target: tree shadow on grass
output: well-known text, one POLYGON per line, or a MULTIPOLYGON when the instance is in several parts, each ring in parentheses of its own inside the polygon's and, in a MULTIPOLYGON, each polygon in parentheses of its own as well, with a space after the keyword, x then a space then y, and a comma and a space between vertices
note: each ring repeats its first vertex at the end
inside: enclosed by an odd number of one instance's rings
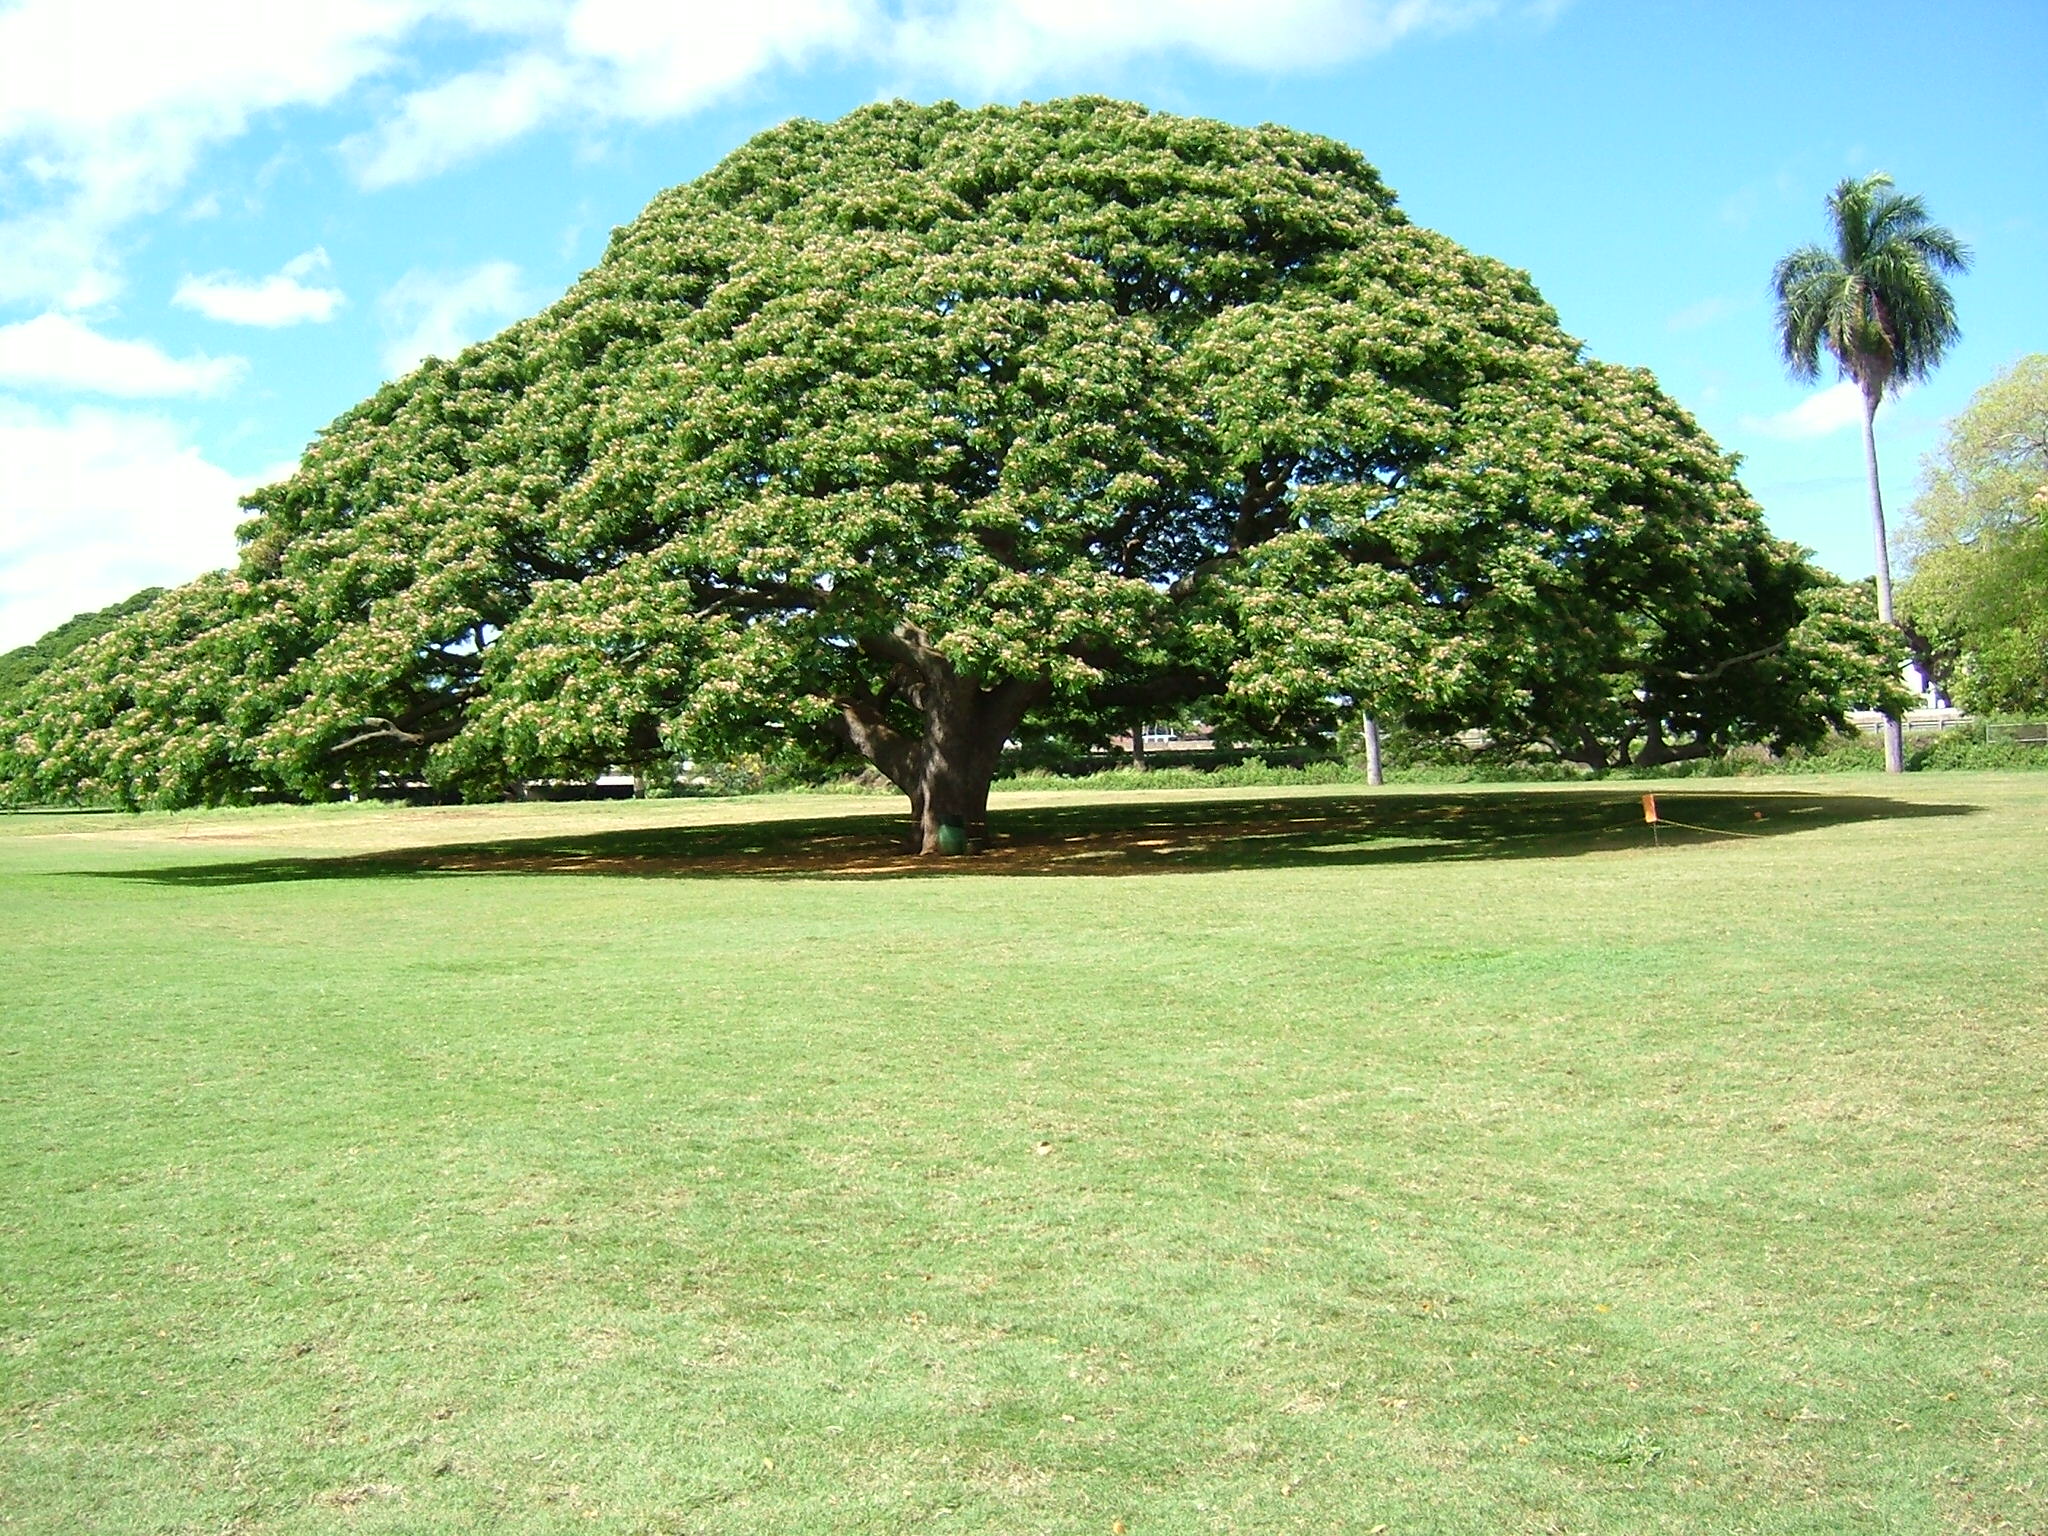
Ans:
POLYGON ((323 879, 406 878, 490 874, 577 874, 653 878, 861 878, 1091 875, 1106 876, 1258 869, 1354 867, 1436 861, 1567 857, 1655 849, 1675 856, 1708 845, 1778 837, 1853 823, 1967 815, 1975 808, 1861 796, 1788 792, 1656 794, 1663 822, 1656 832, 1645 823, 1639 790, 1620 792, 1384 792, 1316 796, 1113 800, 998 810, 989 848, 972 858, 916 858, 895 851, 905 822, 899 812, 786 819, 434 845, 349 856, 285 858, 113 872, 104 876, 181 887, 254 884, 323 879))

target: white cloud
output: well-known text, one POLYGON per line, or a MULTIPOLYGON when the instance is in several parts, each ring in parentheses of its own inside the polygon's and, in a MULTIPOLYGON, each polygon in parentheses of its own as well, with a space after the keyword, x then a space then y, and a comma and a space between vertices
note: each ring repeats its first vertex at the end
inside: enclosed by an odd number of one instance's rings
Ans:
POLYGON ((0 0, 0 156, 20 170, 9 189, 14 211, 0 221, 0 300, 89 309, 120 291, 116 234, 130 221, 174 207, 205 152, 244 133, 263 113, 331 106, 361 84, 408 62, 407 47, 429 21, 504 42, 496 58, 403 96, 388 121, 343 145, 357 177, 368 187, 418 180, 550 123, 662 120, 704 108, 767 73, 832 60, 870 60, 951 89, 995 93, 1052 78, 1112 71, 1144 57, 1181 54, 1226 67, 1270 72, 1325 68, 1359 59, 1411 37, 1510 16, 1546 20, 1564 0, 756 0, 718 5, 649 0, 188 0, 0 0))
POLYGON ((169 116, 206 125, 265 107, 330 100, 358 76, 386 62, 388 46, 416 20, 420 8, 393 0, 359 0, 279 6, 266 0, 183 0, 175 7, 146 2, 80 4, 75 0, 18 0, 0 16, 0 131, 40 130, 73 142, 108 136, 169 116))
POLYGON ((1747 416, 1741 421, 1744 427, 1763 436, 1790 441, 1806 440, 1827 436, 1862 423, 1863 403, 1860 388, 1854 381, 1844 380, 1809 397, 1793 407, 1768 417, 1747 416))
POLYGON ((485 70, 467 73, 405 97, 397 116, 371 133, 350 138, 342 147, 359 184, 371 190, 422 179, 525 134, 573 102, 580 90, 576 76, 567 66, 543 55, 527 54, 485 70))
POLYGON ((120 278, 111 238, 125 223, 170 207, 207 149, 241 135, 258 115, 287 108, 330 106, 351 88, 401 62, 403 44, 426 22, 443 19, 482 33, 526 33, 559 19, 567 0, 180 0, 175 5, 156 0, 0 0, 0 154, 28 172, 10 188, 18 212, 0 222, 0 299, 90 307, 118 292, 120 278))
POLYGON ((421 0, 307 0, 284 6, 269 0, 193 0, 82 4, 74 0, 20 0, 0 13, 0 149, 33 168, 34 203, 0 226, 0 300, 31 300, 77 307, 102 301, 119 287, 109 236, 129 220, 168 207, 206 148, 242 133, 253 115, 287 106, 329 104, 358 80, 391 64, 397 42, 433 8, 421 0))
POLYGON ((871 0, 751 0, 742 4, 695 7, 650 4, 645 0, 576 0, 564 30, 571 54, 608 69, 618 93, 610 110, 633 119, 661 119, 698 109, 773 68, 800 66, 821 55, 859 53, 871 48, 888 23, 880 6, 871 0))
POLYGON ((1009 93, 1042 80, 1109 73, 1144 57, 1181 54, 1223 67, 1273 72, 1324 69, 1385 50, 1413 35, 1447 32, 1509 15, 1547 21, 1567 0, 1017 0, 763 0, 713 7, 653 3, 649 0, 568 0, 553 28, 529 14, 528 41, 522 52, 407 95, 393 118, 343 146, 361 184, 378 188, 421 179, 557 121, 658 121, 700 110, 776 69, 799 69, 823 59, 871 60, 944 88, 983 94, 1009 93))
POLYGON ((890 53, 915 71, 987 91, 1013 90, 1057 74, 1114 68, 1146 55, 1184 53, 1220 66, 1275 72, 1326 68, 1386 50, 1411 35, 1456 30, 1511 10, 1545 13, 1554 7, 1532 7, 1509 0, 1115 0, 982 0, 911 4, 890 39, 890 53))
POLYGON ((208 461, 171 422, 153 413, 82 407, 60 416, 0 398, 0 651, 28 642, 77 613, 102 607, 147 586, 177 584, 235 559, 234 528, 246 516, 237 505, 239 497, 283 470, 242 478, 208 461))
POLYGON ((883 18, 872 0, 758 0, 746 5, 701 7, 649 4, 644 0, 575 0, 540 46, 408 95, 393 118, 342 146, 360 184, 373 189, 422 179, 561 118, 661 120, 704 107, 774 67, 801 65, 822 52, 857 50, 879 37, 883 18))
POLYGON ((323 323, 333 318, 345 297, 340 289, 310 285, 301 280, 332 266, 323 248, 316 248, 286 263, 279 273, 255 280, 224 273, 186 277, 173 295, 173 303, 222 322, 273 328, 305 322, 323 323))
POLYGON ((519 315, 532 304, 516 265, 506 261, 491 261, 457 275, 435 274, 416 269, 406 274, 384 294, 379 304, 387 325, 394 333, 384 349, 383 361, 393 377, 403 374, 428 356, 453 357, 465 346, 519 315))
POLYGON ((232 384, 247 365, 239 358, 210 358, 201 353, 185 359, 173 358, 149 342, 112 339, 63 314, 48 313, 24 322, 0 327, 0 385, 85 392, 132 398, 216 393, 232 384))

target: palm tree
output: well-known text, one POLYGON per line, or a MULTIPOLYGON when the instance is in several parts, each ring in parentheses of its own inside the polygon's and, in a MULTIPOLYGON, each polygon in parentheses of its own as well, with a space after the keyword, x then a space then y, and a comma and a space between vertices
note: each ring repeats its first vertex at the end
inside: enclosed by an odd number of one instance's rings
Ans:
MULTIPOLYGON (((1897 194, 1888 174, 1840 181, 1825 204, 1834 227, 1834 250, 1807 244, 1779 261, 1773 275, 1782 352, 1791 375, 1806 382, 1819 378, 1821 349, 1831 354, 1841 375, 1854 380, 1862 393, 1880 619, 1893 623, 1892 590, 1874 430, 1875 413, 1883 396, 1928 375, 1958 336, 1953 300, 1942 274, 1967 271, 1969 253, 1950 231, 1930 223, 1920 197, 1897 194)), ((1904 771, 1901 722, 1887 716, 1884 731, 1888 772, 1904 771)))

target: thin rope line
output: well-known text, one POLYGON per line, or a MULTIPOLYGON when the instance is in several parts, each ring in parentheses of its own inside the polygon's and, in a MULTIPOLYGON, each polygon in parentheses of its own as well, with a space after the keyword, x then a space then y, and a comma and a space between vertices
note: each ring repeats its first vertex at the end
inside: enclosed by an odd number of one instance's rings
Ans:
POLYGON ((1688 830, 1694 830, 1713 835, 1733 836, 1743 838, 1760 839, 1766 835, 1723 828, 1710 828, 1676 821, 1660 815, 1658 822, 1652 825, 1670 826, 1688 830))

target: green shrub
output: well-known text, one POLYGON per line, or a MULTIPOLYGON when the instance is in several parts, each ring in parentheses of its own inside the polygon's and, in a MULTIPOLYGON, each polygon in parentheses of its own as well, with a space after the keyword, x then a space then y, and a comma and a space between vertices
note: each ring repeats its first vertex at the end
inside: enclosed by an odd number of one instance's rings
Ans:
POLYGON ((1928 742, 1909 744, 1909 767, 1915 770, 1963 770, 1990 771, 2037 770, 2048 768, 2048 747, 2021 744, 2013 741, 1985 741, 1982 725, 1947 730, 1928 742))

